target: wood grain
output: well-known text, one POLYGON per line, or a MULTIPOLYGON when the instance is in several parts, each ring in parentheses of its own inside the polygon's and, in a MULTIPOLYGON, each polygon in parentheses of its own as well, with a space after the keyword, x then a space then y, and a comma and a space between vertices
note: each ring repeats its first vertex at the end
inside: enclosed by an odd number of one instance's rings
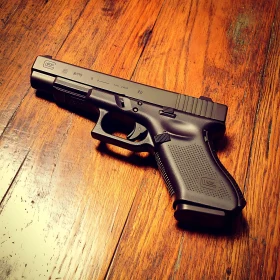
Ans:
MULTIPOLYGON (((90 135, 93 124, 89 121, 72 114, 36 97, 32 88, 23 100, 14 117, 6 128, 1 138, 1 178, 1 193, 3 197, 1 205, 1 246, 2 258, 0 271, 9 277, 52 278, 63 277, 70 278, 103 278, 106 272, 123 228, 134 198, 137 186, 141 185, 144 170, 139 172, 137 166, 149 164, 146 160, 118 149, 111 152, 119 152, 114 158, 110 157, 106 147, 93 140, 90 135), (120 163, 128 168, 118 173, 120 163), (127 163, 119 161, 126 158, 127 163), (112 161, 108 167, 108 159, 112 161), (20 213, 18 217, 14 213, 20 213)), ((148 30, 155 20, 161 5, 161 1, 139 5, 136 0, 124 5, 119 2, 112 6, 108 1, 91 1, 87 5, 72 31, 56 56, 67 61, 75 60, 76 64, 83 63, 83 67, 92 67, 93 59, 99 58, 110 69, 119 64, 124 71, 122 75, 128 78, 132 75, 138 59, 145 45, 148 30), (111 51, 106 47, 102 53, 100 46, 104 44, 113 49, 121 34, 124 39, 118 50, 111 51), (81 33, 81 29, 86 31, 90 29, 95 30, 94 23, 99 30, 89 34, 81 33), (133 55, 129 56, 121 53, 128 47, 133 55), (92 55, 98 51, 98 58, 92 55), (126 27, 129 21, 130 27, 126 27)), ((31 63, 28 68, 30 72, 31 63)))
POLYGON ((280 275, 279 263, 280 259, 280 248, 279 244, 280 236, 280 222, 279 218, 280 210, 279 205, 280 183, 280 175, 279 171, 280 163, 280 136, 279 125, 280 121, 279 117, 280 99, 280 50, 279 46, 280 34, 280 13, 278 8, 273 24, 271 34, 270 44, 267 55, 267 64, 264 71, 261 93, 258 110, 256 116, 256 123, 250 159, 248 176, 246 182, 246 196, 251 203, 248 205, 246 211, 248 222, 250 226, 248 233, 248 243, 243 245, 248 247, 248 256, 258 256, 258 258, 247 259, 245 265, 256 269, 247 270, 248 276, 252 279, 256 279, 260 276, 265 279, 279 279, 280 275))
POLYGON ((34 61, 36 54, 51 54, 55 55, 61 46, 69 32, 72 28, 86 4, 86 0, 80 1, 76 5, 74 1, 56 1, 56 3, 52 1, 14 1, 1 1, 1 9, 0 56, 1 61, 0 68, 0 88, 1 92, 0 97, 0 103, 1 107, 0 116, 0 134, 4 131, 15 112, 30 88, 30 66, 34 61))
MULTIPOLYGON (((1 10, 2 23, 0 37, 0 55, 1 59, 0 70, 0 74, 2 81, 0 84, 1 95, 0 93, 0 131, 1 135, 0 142, 2 147, 1 152, 0 179, 1 183, 0 196, 1 201, 14 179, 26 156, 35 138, 40 125, 39 119, 35 119, 33 128, 30 120, 36 117, 37 111, 33 108, 28 111, 29 119, 18 114, 15 126, 10 125, 18 108, 30 89, 30 68, 35 58, 36 54, 41 54, 50 53, 55 55, 61 46, 69 32, 78 18, 86 3, 82 1, 76 5, 74 11, 72 11, 73 2, 65 2, 50 3, 43 1, 7 1, 2 3, 1 10), (3 134, 7 129, 9 132, 3 134)), ((30 103, 30 96, 26 101, 30 103)))
POLYGON ((173 0, 115 1, 102 0, 76 1, 26 1, 13 0, 0 3, 0 169, 0 279, 256 279, 279 279, 279 193, 280 187, 279 166, 279 64, 279 0, 213 1, 200 0, 194 1, 173 0), (60 60, 147 84, 194 96, 204 95, 229 106, 226 142, 219 152, 220 160, 236 179, 248 202, 233 231, 220 232, 198 231, 180 228, 173 217, 172 201, 152 158, 144 154, 137 154, 91 139, 90 132, 94 125, 93 121, 67 111, 44 99, 37 97, 29 82, 30 69, 35 57, 40 54, 49 54, 60 60))

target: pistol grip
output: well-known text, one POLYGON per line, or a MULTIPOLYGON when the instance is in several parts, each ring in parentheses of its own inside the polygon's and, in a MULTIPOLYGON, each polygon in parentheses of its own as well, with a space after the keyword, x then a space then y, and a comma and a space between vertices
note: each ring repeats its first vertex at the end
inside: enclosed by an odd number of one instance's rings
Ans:
POLYGON ((235 181, 223 166, 217 157, 208 138, 208 134, 206 130, 204 135, 200 135, 200 137, 190 138, 173 135, 170 135, 170 141, 162 143, 157 147, 156 158, 160 171, 167 185, 169 191, 171 195, 175 194, 174 208, 175 210, 175 218, 181 223, 187 223, 207 225, 218 227, 223 225, 226 220, 231 217, 240 212, 246 203, 244 198, 235 181))

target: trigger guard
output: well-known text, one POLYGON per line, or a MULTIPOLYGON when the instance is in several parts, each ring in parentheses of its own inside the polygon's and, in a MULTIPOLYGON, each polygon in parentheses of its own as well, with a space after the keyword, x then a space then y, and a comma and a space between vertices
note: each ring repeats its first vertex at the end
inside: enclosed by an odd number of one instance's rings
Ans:
POLYGON ((146 132, 147 132, 144 137, 143 133, 141 133, 141 138, 143 134, 143 138, 139 140, 141 141, 135 143, 128 139, 126 139, 107 133, 102 127, 102 120, 109 112, 103 109, 100 109, 100 113, 99 118, 95 126, 92 130, 91 133, 92 137, 98 140, 103 142, 121 147, 132 151, 139 152, 153 152, 154 148, 154 145, 151 137, 147 130, 143 126, 143 128, 140 127, 141 132, 144 128, 146 132))

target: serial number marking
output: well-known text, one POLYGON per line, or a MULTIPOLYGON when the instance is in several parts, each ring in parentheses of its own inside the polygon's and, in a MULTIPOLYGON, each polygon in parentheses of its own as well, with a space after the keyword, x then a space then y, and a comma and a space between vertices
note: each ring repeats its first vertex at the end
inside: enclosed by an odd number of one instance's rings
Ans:
POLYGON ((103 81, 98 79, 97 82, 103 83, 106 84, 111 84, 109 82, 103 81))
POLYGON ((78 72, 74 72, 73 75, 75 76, 82 77, 82 73, 78 72))

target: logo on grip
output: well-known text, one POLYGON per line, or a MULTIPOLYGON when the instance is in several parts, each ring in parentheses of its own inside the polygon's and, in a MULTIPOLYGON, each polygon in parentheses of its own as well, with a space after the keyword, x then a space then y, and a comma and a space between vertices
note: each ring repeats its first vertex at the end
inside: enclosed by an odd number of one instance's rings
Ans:
POLYGON ((217 185, 214 179, 205 177, 202 177, 201 180, 200 185, 201 183, 201 187, 203 187, 213 189, 217 188, 217 185))
POLYGON ((56 64, 54 61, 46 60, 45 59, 43 66, 43 67, 53 70, 56 64))

